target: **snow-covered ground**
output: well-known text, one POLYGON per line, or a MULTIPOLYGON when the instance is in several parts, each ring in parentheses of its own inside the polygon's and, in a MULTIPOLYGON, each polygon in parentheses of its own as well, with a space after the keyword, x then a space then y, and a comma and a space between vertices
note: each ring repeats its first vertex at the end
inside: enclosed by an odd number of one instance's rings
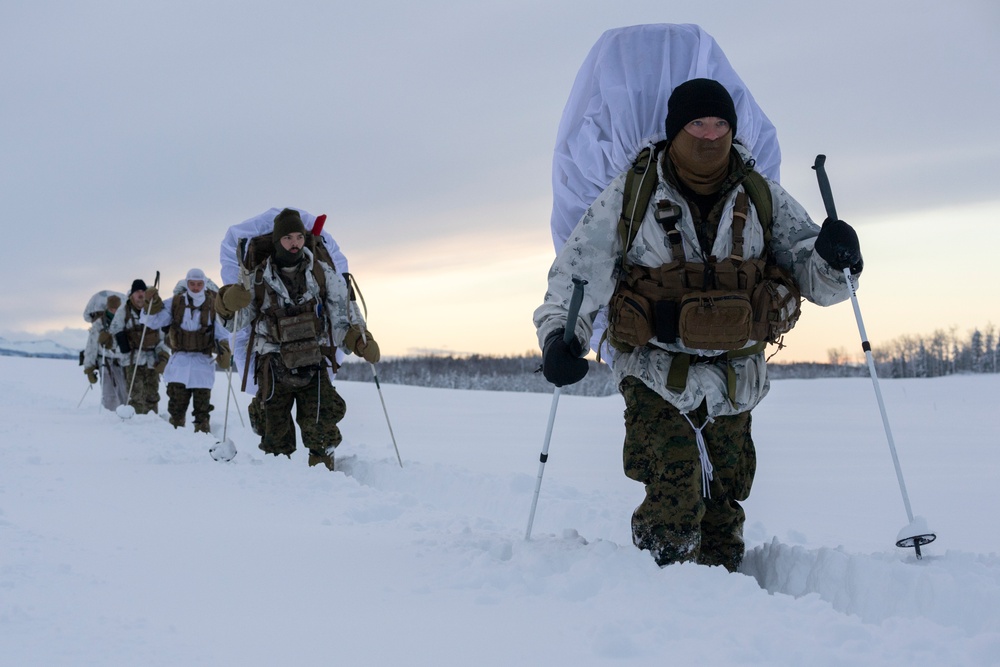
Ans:
POLYGON ((561 397, 531 541, 524 538, 551 395, 429 389, 382 385, 404 467, 398 466, 374 384, 337 383, 348 404, 338 473, 308 467, 301 449, 290 460, 265 457, 233 408, 226 433, 240 450, 231 464, 212 461, 207 449, 222 433, 227 378, 219 373, 213 397, 216 436, 174 430, 155 414, 124 420, 98 408, 97 391, 87 392, 81 368, 71 361, 0 357, 0 664, 7 665, 727 665, 1000 665, 1000 375, 881 382, 913 510, 939 536, 919 560, 893 543, 907 518, 869 379, 779 381, 753 417, 759 461, 755 490, 746 504, 748 553, 742 574, 688 564, 662 569, 630 544, 629 517, 643 490, 621 473, 622 399, 561 397))

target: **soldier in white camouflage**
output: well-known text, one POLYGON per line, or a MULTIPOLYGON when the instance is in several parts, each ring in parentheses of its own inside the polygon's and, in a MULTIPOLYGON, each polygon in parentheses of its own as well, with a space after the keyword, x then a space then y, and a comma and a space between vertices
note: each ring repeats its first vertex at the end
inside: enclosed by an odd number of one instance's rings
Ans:
POLYGON ((128 403, 139 414, 158 412, 159 396, 159 379, 171 355, 161 330, 144 326, 139 319, 146 305, 145 296, 147 285, 142 279, 135 279, 132 284, 125 304, 119 308, 109 327, 109 333, 114 337, 119 349, 129 397, 128 403))
POLYGON ((113 337, 109 331, 110 324, 121 305, 121 297, 117 294, 111 294, 106 297, 104 308, 87 315, 92 323, 88 336, 83 358, 84 371, 92 385, 101 382, 102 396, 102 405, 105 409, 113 411, 119 406, 125 404, 127 388, 120 360, 120 354, 115 345, 113 337))
MULTIPOLYGON (((739 503, 750 494, 756 463, 749 413, 769 391, 763 344, 772 338, 759 332, 758 322, 776 314, 752 301, 763 291, 794 293, 824 307, 850 298, 844 268, 860 273, 863 263, 856 232, 841 220, 827 220, 821 229, 779 184, 752 173, 753 158, 735 141, 737 117, 730 93, 716 81, 695 78, 678 86, 669 97, 665 143, 659 145, 647 174, 657 180, 646 208, 635 213, 633 229, 620 229, 628 173, 617 177, 587 210, 553 263, 543 304, 534 313, 546 379, 559 386, 578 382, 587 372, 586 354, 598 309, 609 306, 609 341, 616 351, 610 364, 625 400, 624 473, 645 485, 646 497, 632 516, 633 542, 662 565, 690 561, 737 570, 742 560, 744 512, 739 503), (572 343, 563 342, 574 275, 588 281, 572 343), (750 192, 753 182, 763 183, 770 206, 759 205, 750 192), (682 284, 680 296, 670 291, 682 284)), ((798 298, 780 314, 789 329, 798 317, 798 298)))
POLYGON ((306 230, 298 210, 286 208, 275 217, 272 237, 273 253, 250 276, 250 289, 238 283, 223 286, 214 305, 230 332, 248 328, 254 357, 259 411, 257 421, 262 427, 260 449, 269 454, 290 456, 296 449, 295 422, 299 425, 304 445, 309 451, 309 465, 335 470, 334 450, 343 440, 338 424, 346 414, 346 405, 330 381, 329 368, 336 369, 336 348, 355 354, 371 363, 379 361, 380 351, 355 304, 350 301, 347 284, 331 265, 313 254, 306 246, 306 230))

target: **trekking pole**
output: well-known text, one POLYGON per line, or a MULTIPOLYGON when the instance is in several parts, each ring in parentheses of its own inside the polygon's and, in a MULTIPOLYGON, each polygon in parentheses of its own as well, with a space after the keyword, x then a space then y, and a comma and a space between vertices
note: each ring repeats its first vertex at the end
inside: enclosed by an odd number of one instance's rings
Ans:
MULTIPOLYGON (((136 353, 133 365, 133 372, 125 404, 116 408, 116 412, 121 419, 131 419, 135 414, 134 407, 129 405, 131 399, 132 391, 137 374, 138 364, 138 359, 148 325, 144 322, 139 345, 140 349, 136 353)), ((157 270, 154 282, 154 287, 158 289, 159 284, 160 272, 157 270)), ((150 304, 147 304, 147 318, 149 314, 150 304)))
POLYGON ((98 358, 100 362, 100 376, 99 374, 100 381, 99 385, 101 390, 100 399, 98 402, 98 413, 100 414, 101 410, 103 407, 103 400, 105 389, 105 382, 107 381, 105 377, 105 367, 107 363, 105 356, 102 350, 99 347, 98 358))
POLYGON ((387 425, 397 458, 397 460, 401 468, 403 467, 396 441, 394 435, 381 388, 378 377, 376 367, 374 363, 369 363, 372 370, 374 382, 376 386, 387 425))
MULTIPOLYGON (((864 325, 856 292, 856 285, 849 266, 842 270, 850 288, 852 303, 866 359, 880 411, 885 432, 909 523, 898 535, 896 546, 903 548, 914 548, 917 560, 922 558, 920 547, 935 540, 937 535, 928 531, 925 524, 915 522, 897 454, 879 383, 873 356, 864 325)), ((838 219, 830 185, 825 169, 826 155, 817 155, 813 168, 816 172, 820 190, 829 220, 838 219)))
MULTIPOLYGON (((228 430, 228 420, 230 400, 230 392, 227 391, 227 398, 225 412, 223 438, 210 447, 209 452, 213 459, 217 461, 227 462, 232 460, 235 456, 237 452, 235 445, 227 436, 228 430)), ((230 364, 227 370, 227 385, 231 390, 231 383, 233 362, 230 358, 230 364)))
MULTIPOLYGON (((242 413, 236 397, 235 391, 232 387, 231 380, 231 374, 228 388, 227 403, 231 395, 233 402, 236 407, 236 411, 241 423, 241 427, 245 428, 245 423, 242 417, 242 413)), ((231 373, 231 367, 227 372, 231 373)))
POLYGON ((77 408, 78 409, 80 408, 84 400, 90 391, 92 390, 93 386, 88 379, 88 384, 83 395, 78 403, 77 408))
MULTIPOLYGON (((383 411, 399 465, 403 467, 398 448, 389 417, 383 393, 380 384, 375 364, 369 362, 373 375, 374 382, 378 393, 383 411)), ((357 309, 357 293, 360 293, 360 288, 355 289, 357 284, 352 274, 346 272, 342 275, 348 287, 349 299, 348 311, 350 314, 352 307, 357 309)), ((361 325, 360 329, 363 343, 367 344, 366 327, 361 325)), ((362 296, 362 305, 365 311, 364 317, 367 317, 366 307, 362 296)))
MULTIPOLYGON (((530 539, 539 494, 553 428, 561 390, 561 386, 555 386, 543 444, 540 456, 540 463, 525 536, 526 541, 530 539)), ((564 331, 564 341, 567 345, 571 343, 575 336, 575 326, 582 303, 584 292, 584 286, 588 282, 574 275, 572 279, 574 287, 570 302, 566 327, 564 331)))

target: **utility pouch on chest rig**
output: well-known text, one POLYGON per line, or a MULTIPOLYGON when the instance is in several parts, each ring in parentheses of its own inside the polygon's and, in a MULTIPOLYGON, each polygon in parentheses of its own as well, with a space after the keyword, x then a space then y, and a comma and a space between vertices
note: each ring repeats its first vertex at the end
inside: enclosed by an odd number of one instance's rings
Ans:
POLYGON ((311 338, 314 339, 318 336, 319 332, 317 328, 316 317, 312 312, 305 312, 300 314, 291 316, 279 317, 276 320, 276 325, 277 335, 279 343, 293 342, 311 338))
POLYGON ((723 290, 711 290, 691 293, 681 300, 678 319, 678 333, 685 346, 694 349, 717 350, 732 350, 742 348, 750 339, 753 322, 753 312, 749 297, 745 293, 723 290))
POLYGON ((324 358, 318 342, 319 332, 317 318, 311 309, 306 312, 295 315, 279 317, 275 319, 277 339, 280 344, 280 355, 283 363, 288 369, 292 369, 319 365, 324 358))

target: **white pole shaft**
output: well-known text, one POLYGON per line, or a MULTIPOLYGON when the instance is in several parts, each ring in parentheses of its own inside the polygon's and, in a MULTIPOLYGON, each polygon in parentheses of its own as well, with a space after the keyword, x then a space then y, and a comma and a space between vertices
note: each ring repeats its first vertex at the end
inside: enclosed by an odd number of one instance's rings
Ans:
POLYGON ((541 486, 544 471, 544 467, 546 462, 558 404, 561 391, 561 387, 555 387, 549 415, 543 447, 540 456, 540 460, 537 478, 525 536, 525 540, 529 540, 531 533, 541 486))
POLYGON ((373 374, 374 382, 375 383, 387 424, 390 435, 392 441, 399 465, 402 469, 403 466, 396 441, 391 424, 377 374, 376 368, 374 363, 370 363, 373 374))
POLYGON ((896 450, 879 383, 870 344, 867 337, 856 293, 856 287, 849 268, 844 268, 844 274, 850 287, 852 303, 870 374, 874 388, 895 470, 909 522, 913 522, 913 515, 896 450))

